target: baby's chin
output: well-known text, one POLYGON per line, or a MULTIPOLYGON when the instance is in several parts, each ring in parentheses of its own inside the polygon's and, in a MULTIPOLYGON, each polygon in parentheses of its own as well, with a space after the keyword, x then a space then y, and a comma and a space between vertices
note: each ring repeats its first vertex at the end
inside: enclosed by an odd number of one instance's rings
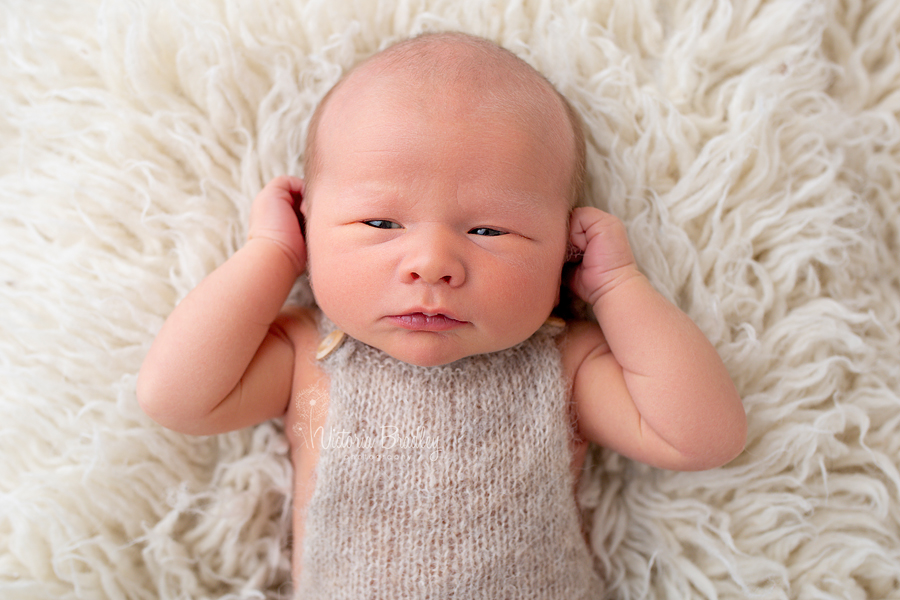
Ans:
POLYGON ((413 366, 422 367, 438 367, 451 364, 463 359, 480 354, 480 352, 462 353, 411 352, 406 351, 394 352, 383 350, 388 355, 397 360, 413 366))
POLYGON ((381 342, 368 343, 395 359, 408 364, 421 367, 437 367, 447 365, 469 357, 501 351, 516 345, 524 340, 508 340, 504 343, 487 342, 468 344, 451 336, 444 336, 428 332, 408 332, 397 337, 401 339, 381 342))
POLYGON ((406 340, 399 341, 387 340, 359 340, 381 351, 399 361, 418 367, 437 367, 449 364, 480 353, 477 349, 468 348, 452 341, 436 339, 441 336, 429 333, 416 332, 416 333, 402 335, 406 340))

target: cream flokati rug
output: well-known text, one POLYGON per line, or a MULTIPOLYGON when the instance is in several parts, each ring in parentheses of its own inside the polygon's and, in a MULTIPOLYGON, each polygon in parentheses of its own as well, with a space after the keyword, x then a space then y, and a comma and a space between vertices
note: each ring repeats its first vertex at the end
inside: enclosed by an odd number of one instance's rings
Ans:
POLYGON ((900 595, 900 2, 880 1, 445 0, 111 1, 103 3, 6 0, 0 9, 0 599, 279 599, 289 595, 290 462, 279 422, 218 437, 196 438, 165 431, 143 416, 134 399, 135 376, 152 339, 175 303, 243 242, 251 199, 266 181, 280 173, 299 174, 305 124, 315 103, 348 66, 395 40, 424 31, 458 29, 496 40, 546 73, 582 113, 589 131, 590 201, 625 219, 640 265, 656 285, 693 317, 717 346, 743 395, 751 429, 746 452, 726 468, 695 474, 656 471, 598 451, 580 496, 590 512, 591 540, 611 598, 884 599, 900 595))

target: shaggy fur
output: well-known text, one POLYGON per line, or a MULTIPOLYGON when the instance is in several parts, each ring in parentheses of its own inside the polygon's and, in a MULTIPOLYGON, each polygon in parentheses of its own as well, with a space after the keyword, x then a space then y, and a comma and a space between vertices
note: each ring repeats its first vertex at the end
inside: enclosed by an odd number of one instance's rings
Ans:
POLYGON ((592 544, 612 598, 874 598, 900 597, 900 125, 900 3, 893 0, 397 0, 326 0, 109 2, 6 0, 0 7, 0 596, 5 599, 281 599, 289 595, 290 462, 279 422, 205 439, 165 431, 143 415, 135 402, 135 376, 154 335, 177 301, 243 242, 251 199, 277 173, 300 174, 306 121, 319 97, 357 60, 400 38, 428 30, 459 29, 496 40, 547 74, 583 116, 588 132, 589 201, 625 219, 639 264, 658 288, 691 315, 719 349, 744 399, 750 426, 747 452, 725 468, 693 474, 656 471, 596 450, 579 496, 589 510, 592 544))

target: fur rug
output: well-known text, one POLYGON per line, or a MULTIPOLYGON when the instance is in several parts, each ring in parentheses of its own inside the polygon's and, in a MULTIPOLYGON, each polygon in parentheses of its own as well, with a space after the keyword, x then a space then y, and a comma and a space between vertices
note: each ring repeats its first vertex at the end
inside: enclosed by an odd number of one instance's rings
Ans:
POLYGON ((502 43, 543 71, 573 102, 588 124, 591 201, 626 220, 639 263, 658 288, 691 315, 716 345, 743 395, 750 422, 748 450, 726 468, 695 474, 656 471, 597 450, 581 493, 608 598, 884 599, 900 595, 900 3, 893 0, 341 0, 51 1, 6 0, 0 6, 0 593, 4 600, 282 598, 289 596, 290 462, 279 422, 207 439, 162 430, 141 413, 134 398, 136 374, 155 333, 178 300, 243 242, 252 197, 276 173, 299 174, 306 120, 315 104, 346 67, 395 40, 427 30, 460 29, 502 43))

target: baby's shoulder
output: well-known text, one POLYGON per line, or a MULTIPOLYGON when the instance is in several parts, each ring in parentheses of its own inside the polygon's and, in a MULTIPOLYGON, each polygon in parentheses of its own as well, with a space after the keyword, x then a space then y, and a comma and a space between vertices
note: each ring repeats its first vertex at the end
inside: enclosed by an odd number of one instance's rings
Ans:
POLYGON ((316 389, 323 393, 327 393, 327 377, 322 370, 317 355, 317 351, 322 338, 319 329, 320 314, 318 309, 292 305, 285 305, 272 326, 292 345, 294 354, 294 365, 292 397, 304 390, 316 389))
POLYGON ((571 380, 584 362, 590 357, 609 353, 610 349, 602 330, 597 323, 590 321, 568 321, 563 332, 557 338, 557 342, 561 355, 564 371, 571 380))
POLYGON ((296 305, 286 304, 282 309, 276 320, 280 325, 285 326, 304 331, 318 331, 318 309, 296 305))
POLYGON ((279 335, 281 335, 292 345, 297 356, 314 355, 315 349, 319 342, 318 315, 318 309, 292 305, 286 305, 281 311, 273 324, 279 335))

